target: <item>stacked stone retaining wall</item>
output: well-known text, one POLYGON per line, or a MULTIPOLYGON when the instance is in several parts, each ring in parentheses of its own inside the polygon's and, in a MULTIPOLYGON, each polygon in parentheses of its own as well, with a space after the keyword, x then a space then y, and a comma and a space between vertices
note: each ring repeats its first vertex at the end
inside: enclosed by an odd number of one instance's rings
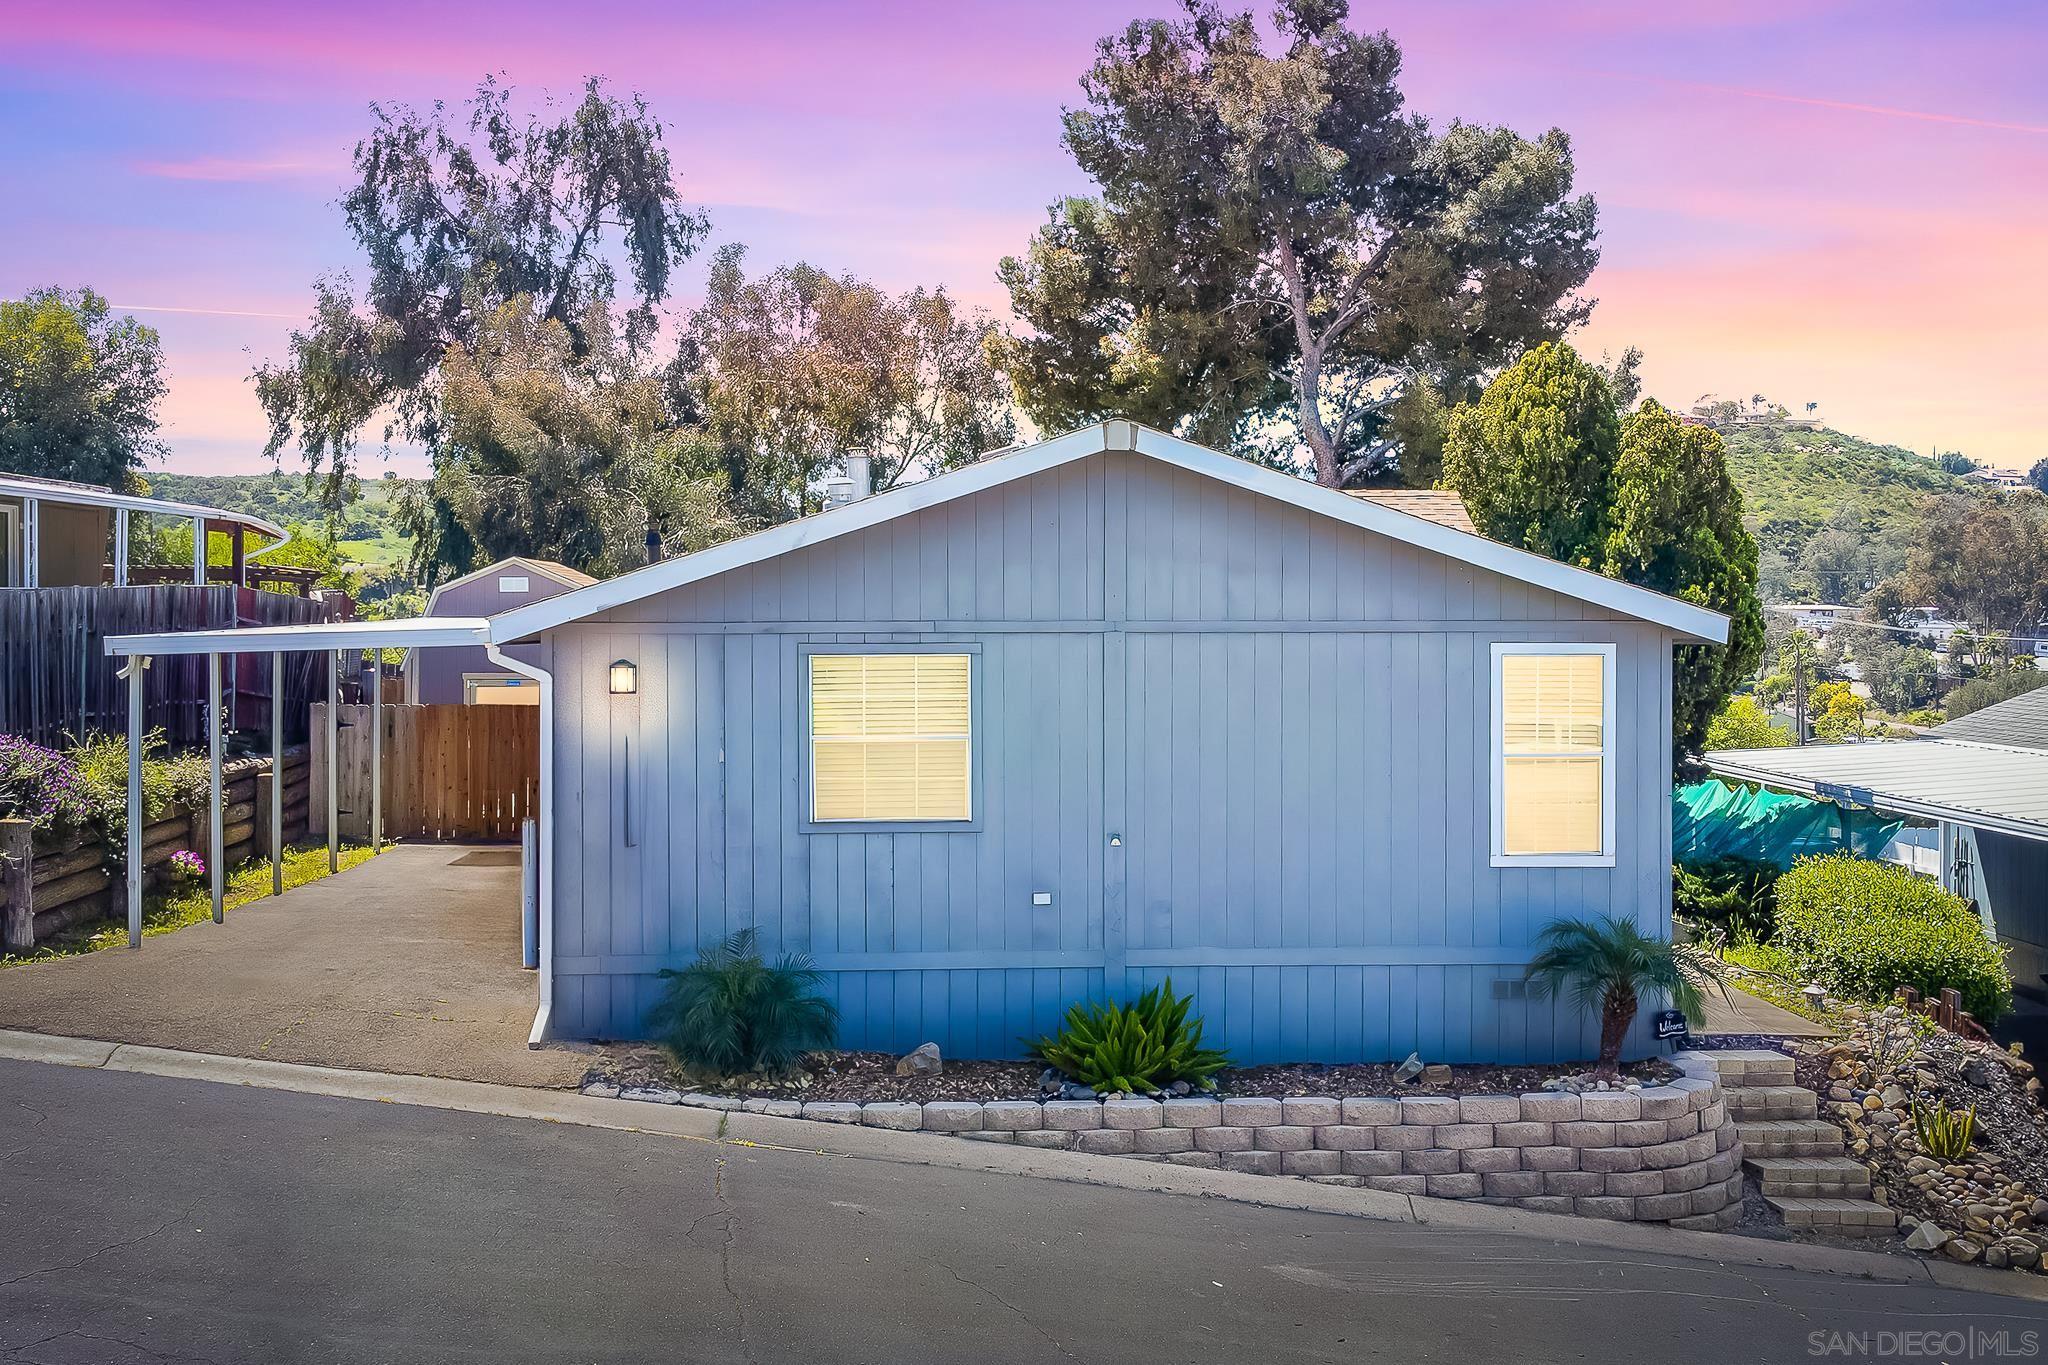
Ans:
POLYGON ((1683 1074, 1669 1084, 1603 1091, 1451 1096, 1115 1099, 1099 1101, 804 1102, 627 1089, 625 1098, 656 1100, 1019 1145, 1313 1180, 1430 1197, 1479 1200, 1536 1210, 1706 1229, 1733 1226, 1742 1200, 1741 1149, 1713 1061, 1701 1053, 1679 1053, 1672 1059, 1683 1074))

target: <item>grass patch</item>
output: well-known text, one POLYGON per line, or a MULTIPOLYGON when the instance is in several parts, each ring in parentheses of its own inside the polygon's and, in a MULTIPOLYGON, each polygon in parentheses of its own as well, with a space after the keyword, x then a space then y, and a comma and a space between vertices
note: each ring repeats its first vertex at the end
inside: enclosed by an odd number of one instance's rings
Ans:
POLYGON ((1721 954, 1723 960, 1742 970, 1729 980, 1732 987, 1814 1022, 1834 1026, 1842 1023, 1839 1013, 1815 1006, 1803 993, 1803 985, 1789 956, 1780 949, 1768 944, 1747 943, 1728 946, 1721 954))
MULTIPOLYGON (((75 956, 127 944, 126 921, 108 921, 78 926, 50 938, 26 954, 0 956, 0 965, 13 965, 75 956)), ((167 893, 145 894, 143 936, 157 937, 211 918, 210 888, 202 882, 198 887, 167 893)), ((223 906, 230 910, 271 896, 270 864, 266 858, 248 862, 228 874, 224 887, 223 906)), ((325 844, 312 847, 286 847, 283 858, 283 883, 286 891, 329 876, 325 844)), ((370 847, 344 844, 339 851, 339 866, 344 871, 373 857, 370 847)))

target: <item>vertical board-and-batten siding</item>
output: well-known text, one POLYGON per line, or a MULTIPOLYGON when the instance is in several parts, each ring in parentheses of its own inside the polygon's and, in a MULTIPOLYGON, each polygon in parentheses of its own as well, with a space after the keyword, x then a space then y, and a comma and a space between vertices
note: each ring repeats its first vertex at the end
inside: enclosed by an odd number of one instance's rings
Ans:
POLYGON ((1592 1027, 1567 1007, 1494 995, 1495 981, 1519 981, 1534 933, 1557 913, 1615 912, 1668 929, 1669 634, 1658 628, 1140 457, 1112 452, 983 492, 550 631, 546 664, 557 677, 556 1031, 572 1036, 633 1036, 657 993, 656 971, 749 924, 769 951, 805 950, 827 970, 847 1046, 903 1049, 933 1038, 951 1055, 1011 1056, 1076 1000, 1127 995, 1171 975, 1236 1059, 1535 1059, 1586 1054, 1592 1027), (978 828, 943 832, 804 832, 802 648, 875 643, 971 645, 979 652, 978 828), (1490 644, 1500 640, 1616 642, 1617 867, 1556 869, 1490 866, 1490 644), (609 696, 605 668, 616 657, 639 663, 638 695, 609 696))

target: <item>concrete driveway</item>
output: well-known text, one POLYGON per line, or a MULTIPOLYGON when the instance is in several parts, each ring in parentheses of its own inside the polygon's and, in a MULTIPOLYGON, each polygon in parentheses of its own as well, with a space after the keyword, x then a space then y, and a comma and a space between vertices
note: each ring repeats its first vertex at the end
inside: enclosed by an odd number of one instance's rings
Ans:
POLYGON ((396 846, 346 872, 228 912, 225 925, 204 923, 145 940, 139 951, 115 948, 77 957, 0 969, 0 1027, 254 1058, 535 1086, 576 1085, 589 1059, 573 1050, 529 1050, 525 1043, 537 1004, 536 975, 521 968, 517 849, 422 844, 396 846))

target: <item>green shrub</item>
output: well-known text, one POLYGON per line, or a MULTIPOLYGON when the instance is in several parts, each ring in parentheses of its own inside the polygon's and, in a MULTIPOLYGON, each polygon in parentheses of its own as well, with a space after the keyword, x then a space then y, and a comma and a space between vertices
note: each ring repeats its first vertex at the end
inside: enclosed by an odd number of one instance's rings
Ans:
POLYGON ((664 970, 658 975, 669 984, 649 1017, 654 1034, 685 1067, 705 1075, 722 1077, 749 1073, 780 1074, 790 1070, 804 1054, 834 1046, 838 1021, 837 1007, 816 993, 824 978, 802 955, 787 955, 771 966, 756 951, 756 932, 750 927, 701 952, 696 962, 682 970, 664 970))
POLYGON ((1775 922, 1775 885, 1780 871, 1775 865, 1734 856, 1729 856, 1702 863, 1673 865, 1673 910, 1681 917, 1726 930, 1731 941, 1762 942, 1770 938, 1775 922))
POLYGON ((1192 996, 1175 999, 1170 978, 1129 1005, 1078 1004, 1069 1009, 1057 1034, 1029 1043, 1029 1056, 1098 1092, 1155 1093, 1181 1080, 1203 1089, 1213 1088, 1215 1074, 1228 1062, 1225 1052, 1202 1047, 1203 1024, 1199 1017, 1189 1018, 1192 996))
POLYGON ((2012 980, 2002 950, 1985 935, 1981 921, 1965 900, 1898 865, 1835 854, 1802 859, 1777 882, 1777 931, 1774 939, 1801 975, 1810 976, 1840 995, 1869 1002, 1887 1002, 1902 984, 1929 996, 1946 987, 1960 991, 1965 1009, 1986 1025, 2010 1009, 2012 980))

